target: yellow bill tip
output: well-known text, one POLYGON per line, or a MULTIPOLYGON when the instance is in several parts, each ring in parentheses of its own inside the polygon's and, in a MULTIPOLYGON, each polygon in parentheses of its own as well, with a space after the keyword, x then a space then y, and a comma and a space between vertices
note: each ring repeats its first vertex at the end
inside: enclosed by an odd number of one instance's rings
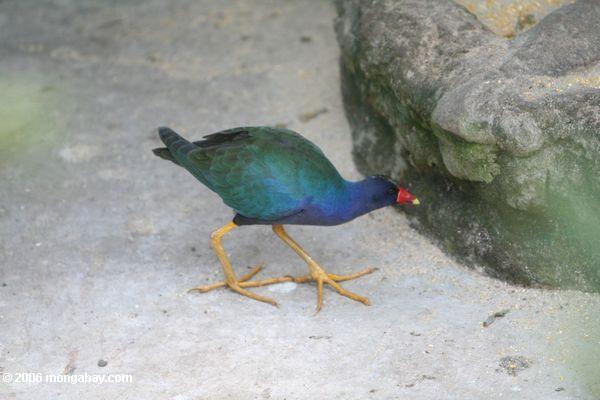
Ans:
POLYGON ((416 198, 412 200, 412 204, 415 205, 419 205, 420 203, 420 201, 416 198))

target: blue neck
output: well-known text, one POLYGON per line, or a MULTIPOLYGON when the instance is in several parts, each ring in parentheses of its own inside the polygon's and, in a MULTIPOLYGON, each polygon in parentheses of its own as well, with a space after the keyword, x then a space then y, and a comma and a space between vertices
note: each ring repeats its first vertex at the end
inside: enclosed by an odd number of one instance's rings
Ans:
POLYGON ((348 221, 372 211, 395 203, 397 190, 396 186, 387 179, 379 177, 370 177, 361 181, 355 182, 344 181, 340 187, 333 188, 322 197, 311 203, 301 212, 279 220, 278 223, 285 224, 320 225, 337 225, 348 221))
POLYGON ((345 181, 345 199, 341 199, 339 206, 341 211, 352 219, 380 208, 394 204, 395 200, 394 196, 385 196, 387 188, 382 186, 382 182, 368 178, 355 182, 345 181))

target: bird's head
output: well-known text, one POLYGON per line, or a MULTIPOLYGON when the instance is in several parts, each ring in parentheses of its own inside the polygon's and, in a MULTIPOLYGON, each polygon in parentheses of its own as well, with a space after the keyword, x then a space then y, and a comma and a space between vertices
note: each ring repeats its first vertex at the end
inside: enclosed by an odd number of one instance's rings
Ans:
POLYGON ((419 200, 411 193, 406 189, 398 185, 394 182, 389 177, 381 175, 377 175, 367 178, 370 182, 372 197, 372 201, 381 205, 390 205, 394 204, 403 205, 409 204, 412 205, 416 205, 420 204, 419 200))

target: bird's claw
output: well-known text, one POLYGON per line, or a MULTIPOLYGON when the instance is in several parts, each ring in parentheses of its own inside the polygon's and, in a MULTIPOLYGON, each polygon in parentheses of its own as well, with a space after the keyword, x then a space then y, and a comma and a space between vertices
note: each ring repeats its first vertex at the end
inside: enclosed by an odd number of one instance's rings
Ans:
MULTIPOLYGON (((237 280, 231 281, 222 281, 209 285, 203 285, 189 289, 188 292, 197 291, 204 293, 222 287, 228 287, 232 290, 240 294, 256 300, 270 304, 274 306, 278 307, 278 303, 273 299, 255 294, 243 288, 242 285, 248 281, 263 269, 263 264, 255 267, 249 272, 237 280)), ((260 286, 259 284, 254 286, 260 286)))
POLYGON ((199 286, 188 290, 188 292, 197 291, 204 293, 222 287, 227 287, 236 292, 247 297, 278 307, 278 303, 274 300, 270 298, 258 295, 247 290, 246 288, 257 287, 286 282, 307 283, 313 281, 317 283, 317 293, 318 297, 317 302, 316 313, 321 311, 323 303, 323 288, 324 284, 328 284, 341 295, 362 303, 366 305, 372 305, 369 299, 347 290, 337 283, 358 278, 371 273, 377 270, 377 268, 368 268, 352 274, 345 275, 329 274, 316 263, 310 266, 310 274, 296 277, 292 276, 285 276, 255 281, 249 281, 263 269, 263 265, 256 266, 250 271, 239 279, 229 282, 225 280, 212 284, 199 286))
MULTIPOLYGON (((192 288, 188 290, 188 293, 195 291, 200 291, 198 292, 204 293, 220 287, 228 286, 228 283, 225 281, 221 281, 216 283, 208 285, 204 285, 192 288)), ((261 264, 251 269, 248 273, 244 275, 237 281, 238 283, 247 281, 253 277, 257 274, 264 268, 264 264, 261 264)))
POLYGON ((338 282, 354 279, 373 272, 377 270, 376 268, 369 268, 350 275, 343 275, 329 274, 315 263, 315 265, 311 266, 311 272, 310 276, 300 277, 304 280, 314 280, 317 284, 318 297, 316 310, 315 313, 319 313, 322 308, 323 300, 323 287, 325 283, 331 286, 340 294, 353 300, 358 301, 366 305, 372 305, 369 299, 347 290, 337 283, 338 282))

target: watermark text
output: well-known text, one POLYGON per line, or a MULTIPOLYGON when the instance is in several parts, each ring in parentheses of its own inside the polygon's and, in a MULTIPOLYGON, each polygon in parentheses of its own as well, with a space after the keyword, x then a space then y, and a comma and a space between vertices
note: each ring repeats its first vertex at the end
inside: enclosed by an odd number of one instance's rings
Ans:
POLYGON ((78 374, 47 374, 35 372, 21 372, 13 373, 3 372, 1 381, 4 383, 19 384, 19 383, 26 384, 57 383, 80 384, 106 384, 133 383, 133 377, 129 374, 90 374, 86 373, 78 374))

